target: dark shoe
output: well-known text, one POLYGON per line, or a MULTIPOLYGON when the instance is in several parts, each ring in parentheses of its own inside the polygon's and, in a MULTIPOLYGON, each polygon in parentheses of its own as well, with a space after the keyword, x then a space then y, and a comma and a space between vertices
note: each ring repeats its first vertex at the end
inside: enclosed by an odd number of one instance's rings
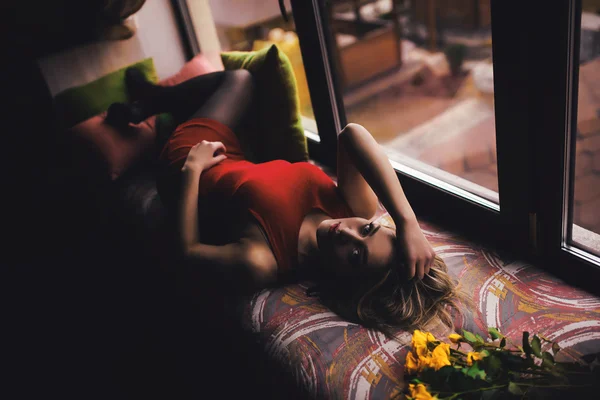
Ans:
POLYGON ((130 104, 120 103, 114 103, 109 106, 105 119, 106 122, 114 127, 121 128, 127 127, 129 123, 137 124, 143 121, 145 118, 140 104, 136 102, 130 104))
POLYGON ((109 106, 105 119, 105 122, 115 127, 119 128, 123 128, 128 126, 132 119, 132 112, 130 106, 126 104, 122 103, 114 103, 109 106))
POLYGON ((148 99, 155 91, 155 86, 152 82, 148 81, 146 77, 139 69, 133 67, 129 67, 125 72, 125 83, 128 93, 129 97, 131 101, 136 101, 148 99))

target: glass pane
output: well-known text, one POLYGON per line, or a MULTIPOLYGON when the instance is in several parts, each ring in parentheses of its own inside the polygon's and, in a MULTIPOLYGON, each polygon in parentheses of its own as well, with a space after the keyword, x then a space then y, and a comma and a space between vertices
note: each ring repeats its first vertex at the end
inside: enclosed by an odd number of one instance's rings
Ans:
POLYGON ((262 49, 273 44, 277 44, 280 50, 284 52, 291 62, 297 83, 300 105, 304 128, 317 134, 317 130, 310 98, 309 91, 293 17, 288 5, 289 22, 284 21, 277 1, 251 0, 188 0, 188 5, 202 51, 209 48, 215 53, 222 51, 250 51, 262 49))
POLYGON ((386 150, 391 160, 418 170, 498 204, 498 187, 496 153, 490 0, 458 1, 453 2, 430 0, 417 1, 395 0, 331 0, 327 12, 336 45, 333 52, 335 71, 341 83, 347 120, 365 126, 386 150))
POLYGON ((580 55, 578 93, 575 162, 573 200, 570 205, 572 216, 571 234, 574 244, 600 255, 600 1, 583 1, 583 8, 581 18, 580 55))

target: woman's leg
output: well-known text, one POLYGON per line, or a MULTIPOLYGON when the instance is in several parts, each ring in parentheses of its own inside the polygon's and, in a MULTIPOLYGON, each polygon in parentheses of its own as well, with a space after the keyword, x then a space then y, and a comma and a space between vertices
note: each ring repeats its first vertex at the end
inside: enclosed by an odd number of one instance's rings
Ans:
POLYGON ((146 81, 136 69, 127 70, 126 80, 128 89, 135 101, 129 104, 114 103, 108 110, 107 120, 117 125, 131 122, 138 123, 153 115, 166 112, 172 113, 179 122, 198 117, 214 119, 224 124, 236 133, 246 122, 249 108, 251 108, 254 89, 253 79, 249 71, 243 69, 227 71, 220 71, 199 76, 173 86, 159 86, 146 81))
MULTIPOLYGON (((139 99, 129 106, 134 106, 130 111, 139 113, 138 120, 142 120, 153 114, 168 112, 175 113, 178 124, 193 118, 205 118, 215 120, 228 127, 238 137, 254 131, 251 108, 256 103, 252 101, 254 89, 253 78, 247 70, 224 71, 203 75, 170 87, 161 87, 146 82, 141 84, 137 83, 130 86, 133 97, 139 99)), ((163 166, 157 178, 158 191, 165 204, 172 209, 178 204, 178 198, 181 191, 181 180, 178 151, 186 153, 197 138, 196 130, 189 129, 182 131, 175 130, 175 135, 170 138, 157 138, 161 153, 160 158, 163 166)), ((227 151, 241 153, 243 148, 240 142, 235 145, 227 145, 227 151)), ((239 155, 244 159, 244 154, 239 155)), ((226 139, 227 135, 220 140, 226 139)))

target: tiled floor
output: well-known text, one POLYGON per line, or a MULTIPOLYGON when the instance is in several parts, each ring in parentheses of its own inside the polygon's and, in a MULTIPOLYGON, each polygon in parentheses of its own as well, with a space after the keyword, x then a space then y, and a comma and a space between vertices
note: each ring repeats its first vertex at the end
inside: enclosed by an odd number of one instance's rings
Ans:
MULTIPOLYGON (((386 147, 497 192, 498 188, 496 160, 495 122, 493 108, 493 96, 479 91, 474 83, 472 72, 459 77, 449 79, 443 56, 428 54, 423 50, 412 47, 404 48, 406 62, 404 67, 387 79, 384 85, 375 82, 345 96, 346 110, 348 121, 360 123, 370 130, 379 142, 386 147)), ((576 225, 600 234, 600 58, 581 65, 578 116, 578 128, 573 217, 576 225)))

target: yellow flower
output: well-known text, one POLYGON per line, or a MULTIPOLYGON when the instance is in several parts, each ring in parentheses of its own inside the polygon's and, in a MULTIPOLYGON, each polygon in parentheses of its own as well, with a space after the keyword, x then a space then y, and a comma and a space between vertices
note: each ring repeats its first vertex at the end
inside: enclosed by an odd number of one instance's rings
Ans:
POLYGON ((407 355, 405 363, 405 367, 408 374, 412 374, 418 372, 419 372, 418 358, 417 360, 411 351, 407 355))
POLYGON ((431 366, 431 358, 427 356, 418 356, 418 370, 419 372, 423 370, 423 369, 431 366))
POLYGON ((447 337, 449 338, 451 342, 456 344, 460 342, 463 338, 461 335, 457 334, 451 334, 447 337))
POLYGON ((434 368, 436 371, 445 366, 451 365, 449 358, 450 350, 450 345, 446 343, 441 343, 433 350, 432 354, 430 364, 429 366, 434 368))
POLYGON ((437 394, 436 396, 432 396, 427 390, 426 386, 422 384, 409 384, 410 399, 411 398, 415 400, 432 400, 437 399, 437 394))
POLYGON ((426 368, 432 368, 438 371, 442 366, 451 365, 449 358, 450 350, 450 345, 446 343, 439 343, 433 350, 433 352, 429 351, 427 344, 433 342, 437 342, 437 340, 431 333, 415 330, 412 339, 412 351, 407 354, 405 364, 405 368, 408 373, 411 374, 419 372, 426 368))
POLYGON ((430 342, 436 341, 436 339, 431 333, 427 332, 423 332, 419 330, 415 330, 413 334, 412 341, 412 345, 413 351, 416 351, 416 355, 423 356, 427 355, 428 351, 427 347, 427 343, 430 342))
POLYGON ((481 360, 485 357, 484 356, 482 353, 476 352, 468 352, 467 357, 467 363, 470 367, 474 361, 481 360))

